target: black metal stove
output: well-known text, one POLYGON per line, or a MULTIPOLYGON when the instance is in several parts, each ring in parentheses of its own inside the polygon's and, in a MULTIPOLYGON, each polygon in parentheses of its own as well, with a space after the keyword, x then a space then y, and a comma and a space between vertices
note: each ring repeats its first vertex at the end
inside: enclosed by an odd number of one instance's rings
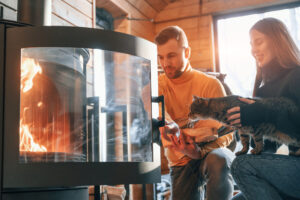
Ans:
POLYGON ((87 185, 152 183, 160 181, 160 153, 159 146, 153 142, 153 133, 165 121, 157 122, 153 119, 158 117, 158 103, 163 101, 162 97, 157 97, 157 67, 156 46, 152 43, 143 39, 120 33, 88 28, 66 27, 29 26, 25 24, 8 21, 1 21, 0 26, 0 104, 1 152, 0 156, 1 168, 1 199, 67 199, 78 200, 88 199, 87 190, 87 185))

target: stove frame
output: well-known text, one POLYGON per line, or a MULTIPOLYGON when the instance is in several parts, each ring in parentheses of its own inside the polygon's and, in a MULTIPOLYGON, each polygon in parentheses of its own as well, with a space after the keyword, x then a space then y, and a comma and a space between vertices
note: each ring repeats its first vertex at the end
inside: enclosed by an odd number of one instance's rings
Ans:
MULTIPOLYGON (((1 135, 0 140, 1 148, 0 150, 1 190, 5 190, 11 188, 34 188, 57 187, 67 187, 89 185, 116 184, 126 184, 151 183, 160 182, 160 151, 159 146, 153 143, 153 162, 95 162, 73 163, 19 163, 19 149, 20 91, 20 72, 21 48, 32 47, 67 47, 100 49, 124 53, 142 57, 151 61, 151 97, 157 97, 157 63, 156 46, 152 43, 144 39, 116 32, 97 29, 72 27, 48 27, 44 26, 38 27, 16 27, 21 25, 17 23, 10 22, 5 24, 0 24, 0 43, 3 44, 0 48, 0 113, 0 123, 1 135)), ((159 113, 154 113, 152 108, 152 117, 156 118, 159 113)), ((152 126, 152 130, 156 128, 152 126)))

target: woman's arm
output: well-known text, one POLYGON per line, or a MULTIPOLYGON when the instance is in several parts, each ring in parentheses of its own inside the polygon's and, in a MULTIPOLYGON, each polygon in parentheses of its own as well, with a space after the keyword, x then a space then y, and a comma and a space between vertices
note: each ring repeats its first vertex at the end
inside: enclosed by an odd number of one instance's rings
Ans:
MULTIPOLYGON (((227 118, 228 124, 230 124, 231 126, 242 127, 240 126, 245 125, 241 120, 241 107, 239 106, 231 108, 227 112, 227 118)), ((253 100, 242 98, 238 99, 248 104, 249 105, 255 103, 255 101, 253 100)), ((248 113, 249 118, 254 119, 256 119, 256 115, 251 113, 248 113)), ((245 121, 244 119, 243 122, 245 121)))
MULTIPOLYGON (((261 123, 271 123, 275 125, 277 129, 283 132, 289 133, 289 134, 294 136, 300 138, 300 87, 295 85, 300 84, 300 79, 293 75, 287 84, 286 91, 289 95, 290 99, 294 101, 296 109, 295 108, 293 112, 289 109, 284 109, 278 110, 277 106, 271 107, 267 107, 259 102, 249 101, 245 103, 249 104, 239 107, 235 107, 227 111, 228 115, 228 124, 239 127, 244 126, 255 125, 261 123)), ((246 99, 242 99, 243 101, 246 99)))

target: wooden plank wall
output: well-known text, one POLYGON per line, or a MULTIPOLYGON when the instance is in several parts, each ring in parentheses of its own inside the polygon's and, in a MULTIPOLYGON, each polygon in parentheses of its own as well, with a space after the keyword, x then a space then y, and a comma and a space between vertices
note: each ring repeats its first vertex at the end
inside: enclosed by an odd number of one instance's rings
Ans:
MULTIPOLYGON (((73 26, 82 27, 95 28, 95 0, 52 0, 52 7, 51 24, 54 26, 73 26)), ((89 62, 87 64, 87 91, 89 95, 93 95, 93 82, 94 80, 92 76, 94 68, 94 61, 93 57, 94 53, 93 50, 89 50, 90 56, 89 62)))
POLYGON ((201 69, 205 71, 214 71, 215 67, 214 61, 213 42, 213 16, 216 14, 233 12, 286 3, 295 2, 298 0, 207 0, 202 0, 202 6, 200 6, 200 0, 178 0, 169 4, 162 10, 158 10, 156 6, 151 5, 149 2, 162 4, 163 7, 169 1, 147 0, 52 0, 52 25, 91 27, 95 27, 95 6, 106 9, 113 15, 115 24, 115 31, 131 34, 148 40, 153 41, 155 36, 163 27, 171 25, 178 25, 184 29, 188 36, 192 49, 191 62, 193 67, 201 69))
POLYGON ((0 17, 2 17, 2 19, 17 21, 17 5, 18 1, 16 0, 0 0, 0 17))
POLYGON ((95 13, 94 4, 95 0, 52 0, 52 25, 70 26, 89 27, 95 27, 94 23, 95 17, 94 18, 95 13))
POLYGON ((117 31, 133 35, 144 38, 151 41, 154 37, 155 24, 150 20, 155 18, 157 11, 153 8, 144 0, 97 0, 96 7, 103 8, 110 12, 113 16, 115 20, 115 31, 117 31))
POLYGON ((172 25, 178 25, 186 32, 192 49, 191 61, 192 67, 207 71, 215 71, 215 69, 213 27, 213 15, 220 14, 229 13, 274 5, 295 2, 298 0, 223 0, 202 0, 202 6, 200 6, 199 0, 179 0, 166 6, 163 10, 156 15, 155 20, 155 33, 157 33, 164 27, 172 25))
POLYGON ((162 29, 167 26, 173 25, 177 25, 181 27, 186 33, 188 38, 190 47, 191 47, 192 51, 190 60, 193 67, 206 71, 208 70, 213 71, 212 66, 214 66, 213 51, 211 43, 213 43, 212 32, 213 19, 211 15, 206 15, 200 16, 200 8, 199 0, 182 0, 169 5, 162 11, 158 14, 155 20, 156 21, 155 32, 158 33, 162 29))

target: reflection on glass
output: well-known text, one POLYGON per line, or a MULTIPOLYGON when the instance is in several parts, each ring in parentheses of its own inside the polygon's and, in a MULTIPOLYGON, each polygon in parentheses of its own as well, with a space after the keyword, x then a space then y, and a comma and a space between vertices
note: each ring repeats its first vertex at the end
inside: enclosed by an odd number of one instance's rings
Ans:
POLYGON ((151 65, 150 61, 143 58, 125 54, 107 51, 95 50, 95 61, 94 81, 95 79, 94 89, 96 96, 99 96, 100 108, 100 115, 99 119, 100 129, 100 160, 104 162, 119 161, 152 161, 152 146, 151 123, 151 102, 150 83, 151 65))
POLYGON ((19 159, 20 163, 39 162, 138 162, 152 161, 151 106, 150 80, 151 66, 150 60, 126 54, 101 50, 77 48, 64 48, 42 47, 40 48, 25 48, 21 50, 20 118, 19 159))

